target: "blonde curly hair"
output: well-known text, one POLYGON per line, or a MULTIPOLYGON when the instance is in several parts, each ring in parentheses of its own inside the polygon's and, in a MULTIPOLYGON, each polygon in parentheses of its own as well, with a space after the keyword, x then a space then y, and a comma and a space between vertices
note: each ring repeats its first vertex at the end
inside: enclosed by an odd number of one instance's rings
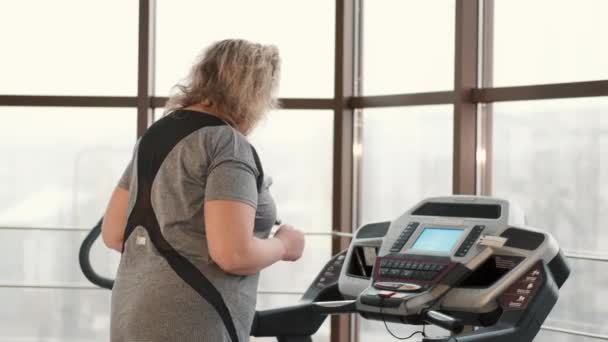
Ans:
POLYGON ((276 46, 259 44, 240 39, 228 39, 217 42, 208 47, 193 66, 188 76, 180 83, 174 86, 170 97, 165 106, 165 114, 207 100, 212 102, 222 113, 222 119, 234 126, 254 127, 264 114, 273 109, 279 108, 276 93, 279 84, 280 66, 280 59, 278 50, 276 46))

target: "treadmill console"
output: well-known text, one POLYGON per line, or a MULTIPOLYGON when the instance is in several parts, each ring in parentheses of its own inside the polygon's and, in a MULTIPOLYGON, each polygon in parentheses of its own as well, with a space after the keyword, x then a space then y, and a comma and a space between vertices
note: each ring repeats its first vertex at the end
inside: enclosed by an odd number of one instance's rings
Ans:
POLYGON ((356 232, 346 257, 339 281, 340 291, 344 297, 356 299, 357 311, 366 318, 391 320, 420 325, 429 309, 448 312, 464 320, 467 324, 479 326, 480 321, 491 322, 490 316, 500 320, 503 312, 514 311, 523 312, 535 301, 541 316, 549 311, 557 299, 552 302, 540 290, 547 286, 560 287, 568 276, 569 272, 554 238, 548 233, 525 225, 524 213, 511 202, 494 198, 470 196, 451 196, 425 199, 392 222, 364 226, 356 232), (360 251, 377 250, 372 267, 368 267, 372 257, 360 251), (365 272, 353 272, 360 266, 362 258, 365 272), (538 304, 542 296, 543 304, 538 304))

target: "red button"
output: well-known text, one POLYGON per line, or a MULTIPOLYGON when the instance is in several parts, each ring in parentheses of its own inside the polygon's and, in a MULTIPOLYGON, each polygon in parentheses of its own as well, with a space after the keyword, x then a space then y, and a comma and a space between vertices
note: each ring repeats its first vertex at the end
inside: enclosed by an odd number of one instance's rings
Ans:
POLYGON ((396 292, 388 291, 380 291, 378 294, 379 297, 384 298, 388 298, 392 297, 395 293, 396 292))

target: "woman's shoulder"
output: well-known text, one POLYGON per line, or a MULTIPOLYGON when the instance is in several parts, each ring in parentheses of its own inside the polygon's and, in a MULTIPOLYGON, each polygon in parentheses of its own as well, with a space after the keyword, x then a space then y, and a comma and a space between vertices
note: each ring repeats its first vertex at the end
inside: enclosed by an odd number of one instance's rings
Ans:
POLYGON ((201 128, 198 132, 200 144, 212 160, 218 160, 233 159, 248 163, 255 163, 253 147, 244 135, 229 125, 221 125, 219 126, 209 126, 201 128))

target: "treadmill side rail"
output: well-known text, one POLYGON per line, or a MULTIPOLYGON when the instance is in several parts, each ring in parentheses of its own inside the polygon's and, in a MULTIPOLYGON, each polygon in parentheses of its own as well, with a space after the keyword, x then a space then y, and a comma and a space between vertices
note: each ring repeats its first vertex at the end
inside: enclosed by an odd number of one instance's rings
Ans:
POLYGON ((280 339, 290 337, 289 341, 297 341, 296 337, 302 337, 311 336, 315 334, 328 315, 337 314, 356 313, 356 300, 343 300, 345 301, 315 302, 281 308, 267 310, 257 311, 252 325, 251 336, 260 337, 276 336, 280 339))

